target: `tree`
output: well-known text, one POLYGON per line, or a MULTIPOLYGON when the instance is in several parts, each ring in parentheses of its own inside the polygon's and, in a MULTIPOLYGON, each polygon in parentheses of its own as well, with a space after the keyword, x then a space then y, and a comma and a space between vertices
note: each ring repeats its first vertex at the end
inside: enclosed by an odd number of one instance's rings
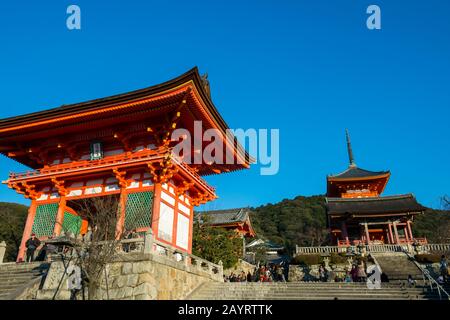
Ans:
POLYGON ((18 252, 21 242, 22 235, 26 220, 27 214, 27 207, 23 205, 10 203, 0 203, 0 242, 5 241, 7 246, 6 249, 5 262, 11 261, 15 261, 17 257, 18 252))
MULTIPOLYGON (((102 283, 106 283, 106 291, 108 290, 107 283, 106 266, 117 259, 122 252, 122 246, 121 242, 129 233, 134 231, 132 226, 127 229, 127 224, 124 223, 124 228, 120 231, 116 230, 117 221, 121 208, 117 197, 113 196, 105 196, 85 199, 76 202, 74 208, 78 214, 89 222, 89 230, 83 240, 77 239, 72 240, 77 259, 75 263, 82 271, 88 284, 88 298, 91 300, 100 298, 97 293, 100 288, 102 283)), ((136 221, 142 218, 142 215, 150 214, 149 209, 142 207, 133 217, 136 221)), ((128 225, 133 226, 132 220, 128 225)))
POLYGON ((415 237, 426 237, 429 242, 434 243, 450 243, 450 200, 448 196, 443 196, 441 200, 442 206, 442 210, 427 209, 424 215, 417 216, 415 217, 413 233, 415 237))
POLYGON ((216 264, 222 261, 224 269, 230 268, 236 265, 238 261, 242 256, 243 248, 243 243, 241 237, 237 235, 234 231, 222 228, 209 226, 205 223, 201 224, 197 221, 194 225, 193 236, 193 241, 192 245, 193 249, 193 254, 216 264))

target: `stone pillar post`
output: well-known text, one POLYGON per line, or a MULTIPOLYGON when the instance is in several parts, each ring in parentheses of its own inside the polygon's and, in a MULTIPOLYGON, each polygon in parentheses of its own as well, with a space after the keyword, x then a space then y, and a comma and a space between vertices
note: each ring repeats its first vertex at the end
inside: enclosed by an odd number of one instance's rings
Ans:
POLYGON ((37 207, 36 201, 37 200, 33 199, 29 208, 26 222, 23 234, 22 239, 17 258, 17 262, 22 262, 24 259, 25 252, 26 248, 25 245, 26 241, 30 238, 31 234, 37 207))
POLYGON ((150 229, 145 233, 144 244, 144 253, 147 254, 151 253, 153 250, 153 233, 151 229, 150 229))
POLYGON ((6 245, 5 241, 2 241, 0 244, 0 264, 4 263, 3 262, 6 250, 6 245))

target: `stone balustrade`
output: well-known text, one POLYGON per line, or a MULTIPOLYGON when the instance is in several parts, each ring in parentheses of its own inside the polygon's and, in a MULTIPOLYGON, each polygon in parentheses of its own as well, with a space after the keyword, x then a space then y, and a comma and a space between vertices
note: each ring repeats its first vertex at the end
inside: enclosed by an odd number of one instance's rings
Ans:
POLYGON ((0 242, 0 264, 4 263, 3 262, 6 250, 6 245, 5 241, 1 241, 3 242, 0 242))
MULTIPOLYGON (((424 253, 441 252, 445 252, 450 251, 450 244, 418 244, 415 249, 412 244, 403 244, 382 244, 376 245, 374 244, 361 246, 368 252, 380 253, 385 252, 404 252, 404 251, 412 253, 419 252, 424 253)), ((328 246, 306 247, 302 247, 296 246, 296 255, 305 254, 322 254, 341 253, 345 253, 349 250, 355 252, 359 251, 358 246, 348 245, 350 246, 328 246)))

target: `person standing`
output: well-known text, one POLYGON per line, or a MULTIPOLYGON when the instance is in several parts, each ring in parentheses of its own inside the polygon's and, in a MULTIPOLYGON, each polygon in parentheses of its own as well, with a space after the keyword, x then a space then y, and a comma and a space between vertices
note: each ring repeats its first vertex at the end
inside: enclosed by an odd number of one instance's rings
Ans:
POLYGON ((446 259, 445 255, 443 255, 441 256, 440 265, 440 271, 441 275, 443 278, 444 282, 446 282, 448 277, 448 263, 446 259))
POLYGON ((358 280, 359 282, 363 282, 366 281, 367 275, 365 271, 365 266, 363 261, 361 260, 359 264, 358 263, 357 272, 358 280))
POLYGON ((34 260, 34 255, 36 250, 40 245, 40 240, 38 239, 37 238, 35 234, 33 233, 31 236, 31 238, 27 240, 25 245, 27 249, 26 254, 26 262, 33 262, 34 260))

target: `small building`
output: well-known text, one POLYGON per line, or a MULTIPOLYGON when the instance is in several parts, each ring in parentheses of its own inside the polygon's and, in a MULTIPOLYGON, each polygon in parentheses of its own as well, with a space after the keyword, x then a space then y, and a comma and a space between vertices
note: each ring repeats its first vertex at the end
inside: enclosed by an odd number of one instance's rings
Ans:
POLYGON ((196 217, 200 222, 211 226, 224 228, 228 230, 233 230, 241 236, 244 237, 255 237, 256 235, 251 224, 250 215, 250 210, 247 208, 237 208, 235 209, 219 210, 196 212, 196 217))
MULTIPOLYGON (((327 224, 331 234, 332 242, 342 245, 365 243, 366 244, 388 244, 413 243, 412 225, 415 215, 424 213, 425 208, 417 202, 412 194, 388 196, 381 196, 390 177, 390 171, 371 171, 359 168, 355 165, 349 134, 346 130, 347 147, 349 158, 349 167, 343 172, 336 175, 327 176, 327 195, 326 199, 327 217, 327 224)), ((421 242, 426 242, 426 239, 414 239, 421 242)))
POLYGON ((286 251, 284 246, 272 242, 268 240, 256 239, 246 245, 246 255, 245 257, 247 261, 254 264, 258 263, 256 256, 256 252, 261 249, 264 253, 264 259, 267 263, 272 264, 279 264, 283 262, 287 262, 290 260, 288 256, 285 252, 286 251))

